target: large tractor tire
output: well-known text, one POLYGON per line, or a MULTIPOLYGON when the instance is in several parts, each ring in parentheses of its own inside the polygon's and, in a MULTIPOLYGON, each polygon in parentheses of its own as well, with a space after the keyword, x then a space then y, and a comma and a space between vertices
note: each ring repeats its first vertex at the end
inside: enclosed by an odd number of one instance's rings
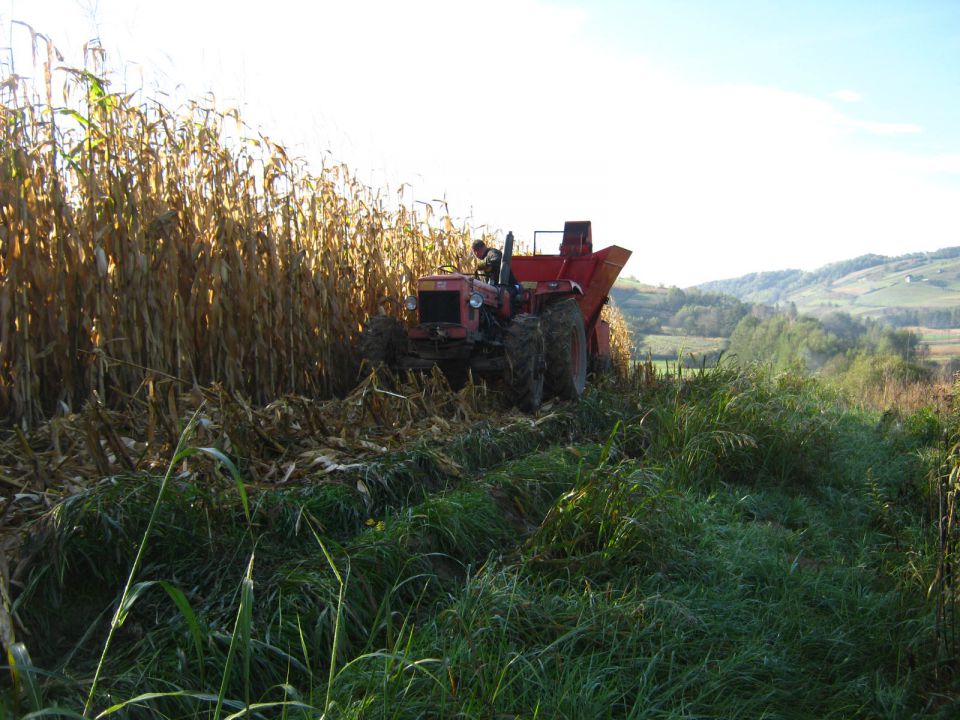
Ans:
POLYGON ((407 351, 407 338, 406 331, 402 323, 394 317, 379 315, 368 320, 361 335, 359 346, 362 359, 368 363, 371 369, 381 366, 385 366, 391 369, 395 368, 400 357, 407 351))
POLYGON ((541 331, 540 320, 537 316, 523 314, 516 317, 507 329, 505 341, 505 352, 507 363, 507 384, 513 394, 513 399, 518 408, 526 412, 534 412, 540 407, 543 398, 544 378, 544 338, 541 331))
POLYGON ((566 299, 549 306, 543 313, 543 324, 546 346, 546 390, 549 395, 554 395, 564 400, 577 400, 585 390, 588 366, 586 337, 583 317, 576 301, 572 299, 566 299))

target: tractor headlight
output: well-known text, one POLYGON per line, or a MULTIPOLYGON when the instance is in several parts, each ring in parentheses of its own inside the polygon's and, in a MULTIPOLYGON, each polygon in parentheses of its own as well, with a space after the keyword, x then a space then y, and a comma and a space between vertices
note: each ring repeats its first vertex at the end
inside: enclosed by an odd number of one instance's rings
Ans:
POLYGON ((407 310, 412 311, 417 310, 417 299, 415 295, 410 295, 405 298, 404 302, 404 306, 407 310))
POLYGON ((473 292, 469 297, 468 302, 470 306, 475 309, 480 308, 483 304, 483 296, 478 292, 473 292))

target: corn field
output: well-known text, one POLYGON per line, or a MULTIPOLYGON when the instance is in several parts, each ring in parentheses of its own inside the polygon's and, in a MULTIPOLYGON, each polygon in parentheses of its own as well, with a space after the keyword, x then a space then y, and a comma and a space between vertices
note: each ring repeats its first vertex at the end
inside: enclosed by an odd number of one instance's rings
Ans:
POLYGON ((356 380, 356 359, 351 349, 364 318, 379 311, 398 312, 389 302, 407 293, 411 279, 440 265, 466 262, 471 232, 426 204, 419 212, 365 186, 342 164, 311 172, 277 143, 245 126, 238 113, 219 111, 209 103, 191 103, 175 111, 111 88, 101 49, 88 47, 84 69, 57 67, 58 53, 51 43, 33 35, 37 83, 10 73, 0 86, 0 417, 28 428, 57 413, 76 410, 94 394, 110 407, 122 404, 149 376, 173 379, 186 389, 218 383, 260 404, 285 392, 324 397, 346 390, 356 380))
POLYGON ((960 571, 960 495, 960 442, 950 449, 945 462, 930 478, 933 485, 930 495, 937 505, 931 509, 936 519, 937 541, 937 561, 936 575, 929 591, 936 603, 936 625, 937 649, 941 665, 937 672, 955 676, 960 668, 960 586, 958 582, 960 571))

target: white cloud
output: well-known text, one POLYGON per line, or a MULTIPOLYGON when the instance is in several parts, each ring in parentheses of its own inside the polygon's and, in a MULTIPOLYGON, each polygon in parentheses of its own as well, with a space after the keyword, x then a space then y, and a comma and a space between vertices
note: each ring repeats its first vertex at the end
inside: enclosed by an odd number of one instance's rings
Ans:
POLYGON ((915 124, 907 123, 894 123, 863 121, 851 119, 844 120, 849 126, 867 131, 869 133, 881 136, 890 136, 910 134, 918 134, 923 132, 923 128, 915 124))
POLYGON ((863 95, 857 91, 846 89, 842 89, 831 93, 830 97, 849 103, 854 103, 863 100, 863 95))
POLYGON ((911 157, 902 159, 906 172, 931 176, 942 175, 955 175, 960 176, 960 154, 945 154, 928 157, 911 157))

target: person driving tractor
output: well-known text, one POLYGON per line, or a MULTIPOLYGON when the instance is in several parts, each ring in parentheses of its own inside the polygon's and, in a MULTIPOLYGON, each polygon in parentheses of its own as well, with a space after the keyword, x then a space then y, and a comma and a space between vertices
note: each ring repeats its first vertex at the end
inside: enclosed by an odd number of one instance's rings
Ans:
MULTIPOLYGON (((483 240, 478 240, 473 243, 472 248, 474 255, 483 262, 476 268, 477 272, 484 275, 488 283, 493 284, 498 284, 502 262, 502 252, 495 248, 489 248, 483 240)), ((512 289, 518 286, 518 282, 511 268, 509 280, 509 284, 512 289)))

